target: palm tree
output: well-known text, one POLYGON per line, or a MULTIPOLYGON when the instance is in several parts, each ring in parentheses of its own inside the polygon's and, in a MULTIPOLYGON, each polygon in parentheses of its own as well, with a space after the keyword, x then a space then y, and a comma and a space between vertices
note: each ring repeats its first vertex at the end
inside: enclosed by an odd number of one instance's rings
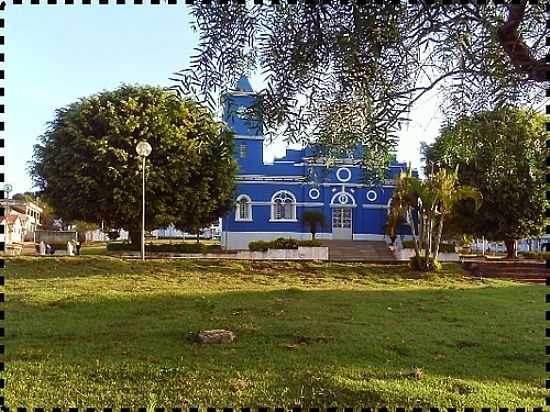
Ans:
MULTIPOLYGON (((405 214, 412 233, 415 249, 415 258, 420 262, 421 249, 425 250, 422 264, 424 270, 429 270, 432 266, 430 262, 436 262, 438 255, 443 230, 444 218, 447 214, 451 213, 454 206, 459 200, 470 198, 476 202, 476 210, 480 206, 481 196, 478 190, 470 186, 460 186, 456 169, 453 174, 442 168, 424 181, 412 176, 410 171, 401 174, 392 198, 390 209, 390 216, 405 214), (437 223, 437 233, 434 239, 434 230, 437 223)), ((395 219, 389 219, 388 224, 394 224, 395 219)))
POLYGON ((478 210, 481 205, 482 198, 480 192, 475 188, 471 186, 459 186, 458 169, 457 167, 454 172, 450 172, 445 169, 442 169, 432 176, 431 180, 433 188, 437 194, 436 214, 439 218, 436 240, 434 250, 434 260, 438 257, 440 243, 443 230, 443 224, 445 216, 451 213, 456 204, 461 200, 468 199, 474 200, 475 204, 475 210, 478 210))
MULTIPOLYGON (((419 193, 421 189, 420 181, 412 176, 410 168, 406 173, 401 173, 396 186, 391 202, 390 207, 389 216, 405 216, 406 223, 410 226, 412 234, 416 256, 420 256, 420 246, 415 221, 412 214, 417 210, 419 203, 419 193)), ((397 219, 388 219, 389 231, 396 231, 395 227, 390 227, 397 225, 397 219)))

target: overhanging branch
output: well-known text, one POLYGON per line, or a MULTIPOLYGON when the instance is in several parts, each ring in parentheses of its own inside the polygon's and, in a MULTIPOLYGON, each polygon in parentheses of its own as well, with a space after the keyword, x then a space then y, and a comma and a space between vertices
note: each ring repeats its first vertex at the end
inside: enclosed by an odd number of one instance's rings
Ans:
POLYGON ((528 79, 540 82, 546 81, 546 72, 550 70, 550 64, 543 59, 536 59, 524 40, 518 29, 524 17, 527 4, 527 0, 522 0, 520 4, 509 4, 509 13, 507 22, 497 29, 497 38, 506 53, 510 58, 511 64, 520 71, 528 75, 528 79))

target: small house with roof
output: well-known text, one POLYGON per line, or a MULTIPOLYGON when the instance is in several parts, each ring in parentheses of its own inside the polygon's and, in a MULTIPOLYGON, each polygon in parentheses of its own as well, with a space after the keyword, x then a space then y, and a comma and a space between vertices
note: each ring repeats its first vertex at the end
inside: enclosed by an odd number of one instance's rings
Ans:
POLYGON ((310 227, 302 221, 302 214, 308 210, 321 211, 325 217, 325 225, 317 232, 316 239, 367 240, 384 241, 385 226, 389 205, 395 186, 395 178, 407 168, 407 163, 394 162, 389 167, 382 185, 370 185, 365 183, 364 168, 361 164, 362 151, 369 148, 359 145, 355 150, 328 167, 324 161, 322 147, 305 147, 301 149, 287 149, 284 157, 274 159, 272 163, 264 162, 264 139, 261 123, 250 118, 250 107, 258 102, 259 96, 255 93, 246 77, 241 77, 235 89, 224 95, 224 121, 234 132, 234 154, 239 166, 236 182, 235 208, 222 219, 221 245, 227 249, 247 249, 249 242, 257 240, 268 240, 284 237, 311 239, 310 227))
POLYGON ((9 215, 0 217, 0 225, 4 225, 5 242, 7 246, 13 243, 22 243, 24 240, 24 227, 21 219, 19 215, 15 214, 11 214, 9 215))

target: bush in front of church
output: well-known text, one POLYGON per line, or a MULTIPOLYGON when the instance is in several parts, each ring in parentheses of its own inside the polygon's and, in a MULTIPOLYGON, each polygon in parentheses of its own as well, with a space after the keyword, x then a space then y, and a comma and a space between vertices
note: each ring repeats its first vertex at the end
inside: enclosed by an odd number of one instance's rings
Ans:
POLYGON ((249 251, 260 251, 264 252, 270 249, 296 249, 300 246, 307 247, 316 247, 321 246, 321 242, 317 240, 301 240, 289 238, 281 238, 283 237, 270 241, 265 241, 261 240, 257 241, 253 241, 249 243, 249 251))

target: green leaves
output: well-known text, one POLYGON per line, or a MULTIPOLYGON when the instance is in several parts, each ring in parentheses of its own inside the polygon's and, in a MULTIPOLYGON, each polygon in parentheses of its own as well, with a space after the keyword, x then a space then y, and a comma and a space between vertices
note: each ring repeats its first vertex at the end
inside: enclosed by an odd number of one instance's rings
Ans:
POLYGON ((147 140, 154 149, 146 162, 147 229, 170 223, 178 223, 181 227, 192 223, 204 227, 226 211, 232 199, 233 177, 236 171, 235 162, 227 160, 232 151, 232 138, 205 108, 189 100, 179 101, 158 87, 124 85, 117 89, 88 97, 57 110, 35 150, 30 170, 34 180, 60 216, 66 220, 104 221, 109 227, 138 228, 141 217, 141 161, 134 148, 139 140, 147 140))
MULTIPOLYGON (((545 91, 520 68, 512 64, 496 34, 509 17, 509 5, 480 4, 449 5, 420 3, 414 7, 392 3, 359 5, 354 1, 344 4, 311 4, 301 1, 294 5, 283 4, 275 6, 215 2, 211 4, 196 2, 191 9, 200 38, 189 68, 175 73, 173 89, 181 96, 190 96, 216 110, 219 106, 219 96, 236 82, 240 75, 261 72, 267 84, 262 94, 263 129, 269 141, 281 136, 289 143, 327 143, 343 151, 362 142, 370 147, 381 146, 386 152, 395 147, 395 134, 407 119, 411 106, 425 93, 442 85, 444 113, 451 121, 467 113, 499 107, 510 101, 518 103, 534 101, 533 96, 545 91)), ((522 19, 522 39, 530 46, 533 57, 543 60, 544 52, 541 41, 549 31, 545 26, 543 8, 528 5, 522 19)))
POLYGON ((496 111, 482 112, 473 116, 460 119, 454 126, 444 129, 434 144, 425 148, 424 153, 429 164, 439 162, 440 167, 446 168, 458 166, 460 183, 476 187, 483 197, 483 204, 476 211, 472 202, 462 200, 458 201, 449 225, 454 232, 465 233, 479 236, 483 235, 494 240, 515 239, 540 235, 543 226, 546 203, 544 196, 544 178, 541 168, 544 158, 544 143, 548 135, 544 129, 544 117, 536 112, 510 107, 506 107, 496 111))

